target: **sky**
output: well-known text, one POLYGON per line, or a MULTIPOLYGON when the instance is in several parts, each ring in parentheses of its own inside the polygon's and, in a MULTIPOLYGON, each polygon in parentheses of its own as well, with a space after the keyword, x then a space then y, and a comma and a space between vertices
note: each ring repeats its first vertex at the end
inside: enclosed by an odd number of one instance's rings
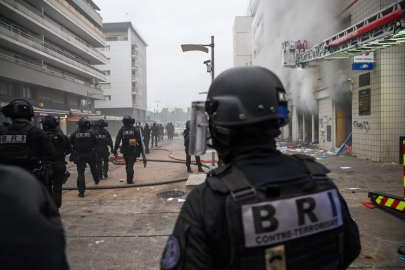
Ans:
POLYGON ((158 109, 155 101, 159 101, 159 111, 165 107, 190 107, 192 101, 205 100, 206 95, 198 93, 208 91, 211 81, 211 76, 206 70, 206 66, 202 63, 211 57, 211 53, 197 52, 190 52, 182 53, 181 44, 210 44, 211 36, 215 36, 215 76, 233 66, 233 27, 235 16, 245 16, 248 5, 248 0, 102 0, 94 1, 100 8, 104 22, 114 22, 131 21, 149 45, 147 49, 147 82, 148 110, 158 109))

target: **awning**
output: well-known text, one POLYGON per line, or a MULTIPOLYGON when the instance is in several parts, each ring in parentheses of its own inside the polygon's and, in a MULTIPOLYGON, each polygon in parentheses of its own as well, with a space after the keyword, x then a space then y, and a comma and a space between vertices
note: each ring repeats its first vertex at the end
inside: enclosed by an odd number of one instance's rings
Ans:
POLYGON ((44 108, 33 107, 35 115, 36 116, 40 116, 57 115, 69 115, 70 112, 68 111, 52 109, 48 109, 44 108))

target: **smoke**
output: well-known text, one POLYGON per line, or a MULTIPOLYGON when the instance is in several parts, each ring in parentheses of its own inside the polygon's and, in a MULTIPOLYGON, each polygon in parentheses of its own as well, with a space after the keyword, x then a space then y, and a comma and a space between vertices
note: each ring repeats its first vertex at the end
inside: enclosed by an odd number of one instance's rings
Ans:
POLYGON ((281 62, 281 43, 286 40, 307 40, 309 48, 334 34, 338 32, 338 23, 336 17, 338 10, 338 1, 334 0, 262 0, 261 2, 263 13, 262 18, 255 21, 253 36, 253 63, 267 68, 276 73, 282 80, 295 106, 299 109, 313 112, 317 110, 317 103, 313 94, 313 90, 320 88, 321 82, 319 81, 320 75, 331 74, 330 79, 325 80, 329 82, 334 81, 333 72, 334 67, 326 65, 321 71, 317 68, 302 70, 283 68, 281 62))

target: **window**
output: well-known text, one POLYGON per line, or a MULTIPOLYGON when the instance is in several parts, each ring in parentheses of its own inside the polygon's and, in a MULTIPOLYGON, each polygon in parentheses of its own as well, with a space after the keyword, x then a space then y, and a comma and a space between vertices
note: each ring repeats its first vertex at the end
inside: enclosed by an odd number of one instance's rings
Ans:
POLYGON ((106 58, 106 62, 107 64, 110 63, 110 58, 106 58))
POLYGON ((104 71, 105 75, 110 76, 110 70, 106 70, 104 71))
POLYGON ((8 95, 8 93, 7 82, 3 81, 0 81, 0 94, 3 95, 8 95))
POLYGON ((105 48, 106 51, 110 51, 110 45, 107 45, 105 48))
POLYGON ((86 99, 81 99, 81 105, 82 107, 86 107, 87 109, 86 99))
POLYGON ((32 90, 30 86, 23 86, 23 97, 26 98, 32 98, 32 90))
POLYGON ((365 74, 359 75, 359 87, 370 85, 371 81, 370 76, 370 72, 365 74))
POLYGON ((111 100, 111 95, 105 95, 104 98, 104 100, 109 101, 111 100))
POLYGON ((100 86, 101 89, 111 89, 111 84, 109 83, 101 83, 100 86))
POLYGON ((132 71, 132 76, 135 76, 135 70, 132 71))

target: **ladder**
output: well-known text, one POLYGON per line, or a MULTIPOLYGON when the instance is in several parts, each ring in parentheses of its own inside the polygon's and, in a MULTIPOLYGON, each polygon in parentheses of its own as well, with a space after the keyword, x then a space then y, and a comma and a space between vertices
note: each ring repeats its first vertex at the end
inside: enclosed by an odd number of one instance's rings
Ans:
POLYGON ((344 59, 362 54, 371 52, 400 44, 405 43, 405 22, 404 18, 405 12, 405 0, 398 0, 396 3, 392 4, 363 20, 355 24, 333 36, 329 37, 313 47, 307 50, 306 47, 306 42, 286 40, 282 44, 282 66, 289 68, 309 68, 311 63, 325 60, 344 59))

